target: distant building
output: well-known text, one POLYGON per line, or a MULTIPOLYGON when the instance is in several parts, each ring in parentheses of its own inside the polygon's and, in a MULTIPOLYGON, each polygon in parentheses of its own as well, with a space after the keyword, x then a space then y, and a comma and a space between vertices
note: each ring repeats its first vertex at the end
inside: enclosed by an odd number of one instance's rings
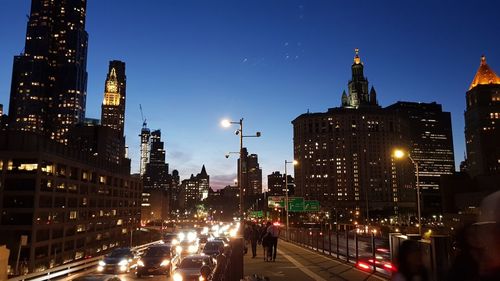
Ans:
MULTIPOLYGON (((259 165, 258 158, 258 154, 248 154, 247 148, 243 148, 243 157, 242 174, 242 178, 244 193, 245 197, 251 196, 258 195, 262 193, 262 170, 259 165)), ((238 167, 238 179, 240 179, 240 170, 238 167)), ((239 168, 240 162, 240 158, 237 164, 239 168)))
POLYGON ((440 104, 434 103, 398 102, 386 108, 389 110, 393 110, 409 123, 408 136, 410 143, 410 155, 419 164, 419 181, 422 197, 422 214, 431 215, 441 213, 441 195, 439 191, 440 177, 443 175, 452 175, 455 170, 451 114, 448 112, 443 112, 440 104))
POLYGON ((480 66, 466 94, 465 131, 468 173, 471 177, 475 177, 479 175, 500 175, 500 77, 487 65, 485 56, 482 56, 480 66))
POLYGON ((407 163, 397 163, 392 157, 393 148, 410 146, 406 137, 407 124, 399 118, 395 112, 382 108, 378 105, 376 92, 373 87, 368 92, 368 81, 363 73, 364 68, 357 51, 352 66, 352 77, 348 84, 349 93, 342 93, 341 107, 328 109, 325 113, 304 113, 292 121, 294 132, 294 158, 300 164, 295 166, 295 194, 310 200, 319 200, 323 209, 336 212, 344 218, 354 221, 360 218, 368 219, 378 216, 398 215, 415 212, 415 187, 413 183, 413 168, 407 163))
POLYGON ((189 209, 193 207, 197 204, 200 204, 202 200, 206 199, 208 196, 210 185, 209 176, 206 171, 204 164, 201 171, 201 172, 195 176, 192 174, 190 178, 182 181, 180 188, 180 193, 179 197, 180 201, 180 208, 185 209, 189 209))
POLYGON ((109 127, 118 131, 122 136, 124 133, 125 109, 126 95, 126 85, 125 62, 113 60, 109 64, 109 72, 108 72, 105 84, 105 92, 102 105, 101 118, 101 124, 106 127, 109 127))
MULTIPOLYGON (((282 174, 278 171, 277 171, 267 176, 268 178, 268 194, 272 196, 285 196, 286 194, 285 181, 284 175, 282 174)), ((288 180, 287 180, 289 191, 289 196, 295 195, 294 194, 294 180, 292 176, 291 175, 287 175, 288 180)))
POLYGON ((44 135, 63 143, 67 143, 69 130, 77 124, 83 122, 85 115, 87 88, 87 73, 86 69, 87 61, 88 34, 85 30, 86 10, 86 0, 76 1, 48 1, 32 0, 31 12, 28 20, 24 53, 14 57, 11 87, 9 113, 10 127, 16 130, 29 131, 44 135))

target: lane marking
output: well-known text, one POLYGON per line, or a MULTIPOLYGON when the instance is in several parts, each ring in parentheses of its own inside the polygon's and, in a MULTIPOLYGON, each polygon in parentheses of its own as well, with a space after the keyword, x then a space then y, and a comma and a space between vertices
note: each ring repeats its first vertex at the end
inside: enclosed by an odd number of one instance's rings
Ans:
POLYGON ((321 254, 315 252, 307 248, 302 247, 285 241, 282 241, 282 243, 284 242, 285 244, 290 245, 303 250, 307 251, 316 255, 328 261, 332 261, 341 265, 345 265, 350 267, 350 269, 353 269, 357 271, 365 274, 368 275, 367 278, 372 277, 382 281, 386 281, 391 279, 385 279, 374 274, 361 270, 350 264, 347 264, 337 260, 326 257, 321 254))
POLYGON ((314 280, 319 281, 328 281, 307 268, 302 264, 293 258, 289 255, 284 253, 282 250, 278 249, 277 252, 281 255, 285 257, 287 259, 293 264, 300 270, 310 277, 314 280))

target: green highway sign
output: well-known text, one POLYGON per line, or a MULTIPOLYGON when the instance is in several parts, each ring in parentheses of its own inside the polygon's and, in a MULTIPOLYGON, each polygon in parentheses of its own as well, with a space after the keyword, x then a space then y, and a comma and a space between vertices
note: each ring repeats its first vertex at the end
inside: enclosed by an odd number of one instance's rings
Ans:
POLYGON ((320 211, 320 206, 319 201, 315 200, 306 200, 304 203, 304 210, 302 211, 309 212, 316 212, 320 211))
POLYGON ((263 217, 263 211, 253 211, 250 213, 250 217, 261 218, 263 217))
POLYGON ((289 212, 299 212, 303 211, 304 207, 304 198, 302 197, 289 197, 289 212))
POLYGON ((284 208, 284 204, 285 198, 284 196, 269 196, 268 199, 268 207, 271 208, 284 208))

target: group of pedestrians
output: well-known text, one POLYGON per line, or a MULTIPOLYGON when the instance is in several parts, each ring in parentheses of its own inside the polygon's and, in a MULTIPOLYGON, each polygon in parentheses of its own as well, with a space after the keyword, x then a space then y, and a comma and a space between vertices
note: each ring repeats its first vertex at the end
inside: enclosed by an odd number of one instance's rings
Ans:
POLYGON ((244 237, 246 245, 250 244, 252 251, 252 258, 257 258, 257 244, 262 245, 263 249, 263 255, 264 261, 276 261, 278 239, 280 232, 279 226, 272 224, 274 223, 268 222, 259 226, 253 222, 245 224, 244 237))

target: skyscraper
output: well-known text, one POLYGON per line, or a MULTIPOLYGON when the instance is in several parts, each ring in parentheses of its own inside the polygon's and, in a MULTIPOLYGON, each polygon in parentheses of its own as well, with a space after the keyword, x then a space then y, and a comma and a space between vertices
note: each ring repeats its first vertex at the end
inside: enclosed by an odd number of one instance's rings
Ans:
MULTIPOLYGON (((243 163, 241 171, 242 171, 242 177, 239 176, 240 169, 238 168, 238 175, 238 179, 242 179, 244 191, 244 196, 249 196, 258 195, 262 193, 262 169, 259 167, 258 156, 257 154, 248 154, 247 148, 243 148, 243 159, 242 163, 243 163)), ((239 167, 240 163, 240 159, 238 159, 237 165, 239 167)))
POLYGON ((31 11, 27 28, 24 53, 14 57, 9 109, 10 127, 19 130, 37 132, 63 143, 67 143, 67 132, 76 124, 84 120, 85 114, 87 76, 86 68, 88 35, 85 30, 86 0, 72 1, 32 0, 31 11))
POLYGON ((500 175, 500 77, 488 66, 485 56, 482 56, 480 66, 466 94, 465 129, 468 174, 472 177, 480 175, 500 175))
POLYGON ((436 214, 441 212, 441 201, 439 187, 441 175, 452 175, 455 169, 451 117, 450 112, 443 112, 441 104, 434 103, 398 102, 386 108, 389 110, 393 110, 398 113, 401 118, 408 122, 408 138, 410 142, 410 147, 409 151, 411 156, 419 165, 419 177, 422 199, 422 212, 425 214, 436 214))
POLYGON ((169 183, 168 165, 165 161, 166 153, 164 147, 164 143, 161 139, 161 130, 156 130, 151 133, 150 154, 149 161, 146 165, 145 174, 143 175, 144 183, 144 189, 162 189, 167 190, 169 183))
POLYGON ((375 90, 368 91, 368 82, 363 73, 364 67, 357 49, 351 69, 352 77, 348 84, 348 94, 342 93, 342 107, 330 108, 327 112, 302 114, 292 121, 294 129, 294 157, 300 164, 295 166, 296 195, 319 201, 326 210, 333 210, 344 218, 355 219, 362 217, 366 219, 379 215, 396 215, 405 210, 414 211, 415 193, 412 184, 412 176, 413 170, 410 165, 398 164, 391 158, 394 147, 408 147, 404 132, 406 126, 394 112, 382 108, 378 105, 375 90))
MULTIPOLYGON (((282 196, 286 195, 285 180, 284 175, 279 172, 280 171, 276 171, 266 177, 268 177, 268 191, 269 195, 276 196, 282 196)), ((287 175, 288 180, 287 181, 288 185, 289 193, 290 196, 294 194, 294 180, 292 176, 291 175, 287 175)))
POLYGON ((109 70, 105 84, 105 92, 102 105, 101 118, 101 124, 104 126, 109 127, 119 132, 119 134, 123 136, 124 132, 125 107, 126 97, 126 86, 125 63, 123 62, 114 60, 109 62, 109 70))

